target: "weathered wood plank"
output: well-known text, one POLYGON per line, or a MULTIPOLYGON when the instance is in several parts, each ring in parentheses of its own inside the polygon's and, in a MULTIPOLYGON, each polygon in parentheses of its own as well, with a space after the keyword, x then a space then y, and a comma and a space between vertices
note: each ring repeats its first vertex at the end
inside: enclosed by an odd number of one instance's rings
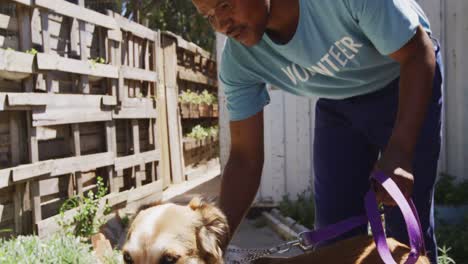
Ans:
MULTIPOLYGON (((79 172, 84 172, 107 166, 114 164, 114 152, 106 152, 102 153, 59 159, 42 161, 15 167, 5 170, 0 170, 0 177, 3 181, 0 186, 4 185, 8 176, 10 171, 11 171, 13 183, 27 181, 34 179, 39 178, 43 175, 47 175, 50 177, 58 176, 70 173, 79 172)), ((145 156, 142 160, 146 160, 145 156)))
POLYGON ((182 135, 180 119, 180 115, 178 109, 178 98, 177 75, 177 64, 176 43, 172 38, 166 37, 163 40, 164 64, 165 64, 164 71, 164 75, 166 94, 167 112, 170 154, 171 155, 172 177, 173 183, 180 183, 184 181, 184 164, 181 140, 182 139, 182 135))
POLYGON ((4 170, 0 170, 0 189, 7 187, 11 184, 11 169, 2 169, 4 170))
POLYGON ((24 5, 31 6, 34 4, 33 0, 13 0, 11 1, 16 2, 24 5))
POLYGON ((123 109, 121 110, 117 113, 113 113, 112 116, 113 119, 144 119, 157 118, 158 114, 157 109, 144 109, 133 108, 129 109, 123 109))
POLYGON ((7 37, 0 35, 0 48, 4 48, 5 49, 9 48, 14 50, 18 50, 19 48, 19 42, 17 37, 15 36, 9 36, 7 37))
POLYGON ((122 73, 124 78, 127 79, 137 80, 141 81, 156 82, 158 79, 158 73, 156 72, 141 69, 132 67, 122 66, 122 73))
POLYGON ((14 205, 12 204, 8 204, 4 205, 0 204, 0 218, 2 222, 5 222, 14 219, 14 205))
POLYGON ((130 32, 134 35, 140 38, 147 39, 153 41, 155 41, 154 36, 154 31, 142 25, 129 20, 126 18, 116 13, 114 13, 114 17, 117 23, 121 28, 121 29, 125 31, 130 32))
POLYGON ((18 27, 17 20, 15 17, 8 16, 3 14, 0 14, 0 29, 4 29, 10 31, 14 31, 14 32, 18 31, 18 27))
POLYGON ((217 85, 217 80, 216 80, 205 75, 200 72, 194 72, 193 70, 185 68, 185 67, 178 66, 178 75, 179 79, 185 80, 193 82, 207 85, 216 87, 217 85))
POLYGON ((63 106, 64 108, 83 107, 100 107, 101 103, 105 105, 116 105, 115 97, 111 96, 103 95, 90 95, 68 94, 57 94, 35 93, 0 93, 2 95, 7 96, 8 106, 63 106))
POLYGON ((29 74, 34 73, 34 55, 29 54, 12 50, 6 50, 0 48, 0 78, 19 80, 29 76, 29 74))
POLYGON ((36 162, 31 164, 21 165, 10 169, 12 173, 12 178, 13 182, 19 182, 24 181, 41 176, 42 175, 49 174, 53 169, 54 165, 54 161, 52 160, 46 160, 48 161, 44 161, 36 162))
POLYGON ((40 7, 46 8, 59 14, 78 19, 84 21, 110 29, 117 30, 119 27, 115 20, 112 18, 95 11, 61 0, 35 0, 35 4, 40 7))
POLYGON ((152 151, 144 152, 136 154, 129 156, 119 157, 115 159, 115 170, 119 170, 128 168, 142 164, 160 160, 160 151, 158 150, 154 150, 152 151))
POLYGON ((171 181, 171 168, 169 146, 167 111, 166 91, 165 82, 163 49, 161 45, 161 35, 159 31, 155 35, 158 40, 153 47, 152 54, 153 54, 152 58, 157 72, 160 72, 160 77, 157 83, 155 93, 157 100, 158 118, 155 122, 155 142, 161 152, 161 161, 159 162, 160 174, 158 178, 163 180, 163 188, 167 188, 171 181))
POLYGON ((43 70, 56 70, 66 72, 93 76, 97 77, 112 78, 116 79, 119 78, 119 68, 112 65, 103 64, 99 63, 94 63, 91 61, 84 61, 66 58, 51 54, 39 53, 35 56, 37 56, 37 61, 38 69, 43 70))

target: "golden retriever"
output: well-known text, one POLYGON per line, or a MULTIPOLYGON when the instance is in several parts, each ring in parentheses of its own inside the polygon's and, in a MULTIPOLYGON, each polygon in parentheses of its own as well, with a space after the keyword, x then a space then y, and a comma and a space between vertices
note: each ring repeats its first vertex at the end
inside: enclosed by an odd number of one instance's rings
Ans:
POLYGON ((127 239, 122 249, 125 263, 128 264, 218 264, 223 263, 223 257, 222 250, 228 242, 229 230, 226 218, 220 209, 210 203, 205 202, 199 198, 193 198, 187 206, 177 205, 172 203, 162 204, 150 207, 139 212, 129 228, 127 239))

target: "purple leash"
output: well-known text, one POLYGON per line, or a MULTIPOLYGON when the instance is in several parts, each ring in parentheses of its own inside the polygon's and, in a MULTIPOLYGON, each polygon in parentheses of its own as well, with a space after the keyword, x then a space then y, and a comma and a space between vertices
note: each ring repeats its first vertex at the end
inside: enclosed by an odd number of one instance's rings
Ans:
MULTIPOLYGON (((392 256, 388 246, 377 205, 375 191, 369 190, 365 197, 365 204, 367 215, 359 216, 350 218, 318 230, 302 232, 299 236, 302 248, 307 249, 313 248, 317 243, 334 238, 359 226, 366 225, 369 220, 375 243, 380 256, 384 263, 389 264, 397 264, 392 256)), ((422 230, 416 209, 411 199, 407 200, 401 192, 396 184, 391 178, 387 177, 384 173, 379 171, 373 174, 372 178, 382 185, 399 207, 403 215, 406 225, 411 249, 405 264, 415 264, 421 254, 425 255, 425 246, 422 237, 422 230)))

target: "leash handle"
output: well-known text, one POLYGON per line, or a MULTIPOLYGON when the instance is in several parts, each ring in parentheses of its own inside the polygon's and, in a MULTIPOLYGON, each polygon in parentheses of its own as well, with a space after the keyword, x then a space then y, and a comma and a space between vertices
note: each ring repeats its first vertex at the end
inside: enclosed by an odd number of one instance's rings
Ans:
MULTIPOLYGON (((415 264, 421 253, 425 254, 425 248, 422 236, 422 230, 416 209, 411 199, 406 199, 394 181, 390 178, 380 171, 376 171, 372 176, 388 193, 396 203, 402 212, 406 225, 411 249, 405 264, 415 264)), ((384 263, 389 264, 396 264, 396 263, 392 256, 387 243, 381 220, 377 208, 376 196, 374 191, 370 189, 365 198, 366 210, 372 230, 377 249, 384 263)))

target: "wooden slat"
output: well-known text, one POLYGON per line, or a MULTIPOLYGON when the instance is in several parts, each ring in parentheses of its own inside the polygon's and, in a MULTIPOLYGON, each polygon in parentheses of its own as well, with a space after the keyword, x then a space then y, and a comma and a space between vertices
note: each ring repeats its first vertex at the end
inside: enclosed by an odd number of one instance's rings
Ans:
POLYGON ((165 37, 163 38, 164 60, 165 67, 164 68, 164 78, 166 86, 166 95, 168 127, 171 167, 172 179, 174 183, 180 183, 184 181, 184 164, 181 140, 182 139, 182 135, 180 119, 180 115, 178 109, 178 98, 177 75, 177 63, 176 44, 173 39, 165 37))
POLYGON ((144 119, 157 118, 158 114, 158 113, 157 109, 149 109, 145 110, 137 108, 126 108, 128 109, 123 109, 121 110, 117 113, 113 113, 112 116, 113 119, 144 119))
POLYGON ((110 65, 97 63, 93 63, 90 61, 84 61, 66 58, 55 55, 50 54, 38 53, 37 58, 38 69, 43 70, 55 70, 72 73, 95 76, 98 77, 113 78, 117 79, 119 76, 119 71, 117 67, 110 65))
POLYGON ((116 13, 114 13, 114 17, 117 23, 121 28, 121 29, 125 31, 130 32, 134 35, 140 38, 147 39, 153 41, 155 41, 154 36, 154 31, 142 25, 129 20, 127 18, 123 17, 116 13))
POLYGON ((2 169, 4 170, 0 170, 0 189, 4 188, 9 186, 11 181, 11 169, 2 169))
POLYGON ((99 95, 89 95, 67 94, 57 94, 35 93, 0 93, 2 95, 7 96, 8 106, 63 106, 64 108, 69 107, 73 108, 74 106, 93 107, 98 107, 102 104, 107 105, 116 105, 116 101, 113 96, 99 95))
POLYGON ((13 182, 19 182, 31 179, 32 178, 36 178, 42 175, 49 174, 53 169, 54 165, 54 161, 52 160, 46 160, 48 161, 44 161, 36 162, 31 164, 16 166, 18 167, 11 168, 13 182))
POLYGON ((33 0, 13 0, 11 1, 16 2, 24 5, 31 6, 34 4, 33 0))
POLYGON ((34 72, 33 68, 34 64, 33 65, 34 59, 34 55, 29 54, 22 52, 15 51, 2 49, 0 47, 0 77, 3 73, 3 71, 12 72, 23 73, 27 73, 29 74, 34 72))
POLYGON ((118 25, 114 19, 110 17, 89 9, 61 0, 35 0, 35 4, 40 7, 46 8, 59 14, 70 17, 78 19, 84 21, 110 29, 118 30, 118 25))
POLYGON ((124 78, 127 79, 137 80, 141 81, 156 82, 158 78, 158 76, 157 72, 150 71, 131 67, 123 66, 122 67, 122 73, 124 78))
POLYGON ((202 84, 213 86, 217 86, 217 80, 211 78, 205 75, 200 72, 194 72, 193 70, 189 69, 179 66, 178 69, 178 76, 180 79, 189 81, 202 84))
POLYGON ((18 31, 18 28, 17 19, 13 17, 2 14, 0 14, 0 29, 4 29, 10 31, 18 31))
MULTIPOLYGON (((43 161, 32 163, 34 164, 23 165, 5 170, 0 171, 3 175, 7 175, 8 171, 12 171, 12 178, 13 182, 18 182, 27 181, 38 178, 42 175, 47 175, 51 177, 63 175, 69 173, 80 172, 84 172, 114 164, 114 152, 104 152, 106 153, 101 153, 60 159, 43 161)), ((4 176, 2 176, 3 180, 4 176)))
POLYGON ((3 49, 10 48, 14 50, 18 50, 19 48, 19 42, 17 37, 15 36, 9 36, 7 37, 0 35, 0 48, 5 48, 3 49))
POLYGON ((150 151, 137 154, 129 156, 115 158, 115 169, 118 170, 129 168, 137 165, 151 162, 160 160, 160 151, 158 150, 152 150, 154 151, 150 151))
POLYGON ((161 160, 158 164, 160 169, 160 175, 157 175, 159 179, 163 180, 163 188, 167 188, 171 181, 171 165, 170 160, 168 128, 167 113, 167 107, 165 83, 164 64, 163 49, 161 45, 161 35, 159 31, 155 35, 158 40, 153 47, 152 52, 154 56, 152 58, 157 72, 161 73, 159 80, 156 86, 155 95, 157 99, 158 118, 155 123, 155 140, 156 144, 161 151, 161 160))
POLYGON ((6 222, 10 220, 14 219, 14 205, 12 204, 8 204, 4 205, 0 204, 0 218, 2 222, 6 222))

